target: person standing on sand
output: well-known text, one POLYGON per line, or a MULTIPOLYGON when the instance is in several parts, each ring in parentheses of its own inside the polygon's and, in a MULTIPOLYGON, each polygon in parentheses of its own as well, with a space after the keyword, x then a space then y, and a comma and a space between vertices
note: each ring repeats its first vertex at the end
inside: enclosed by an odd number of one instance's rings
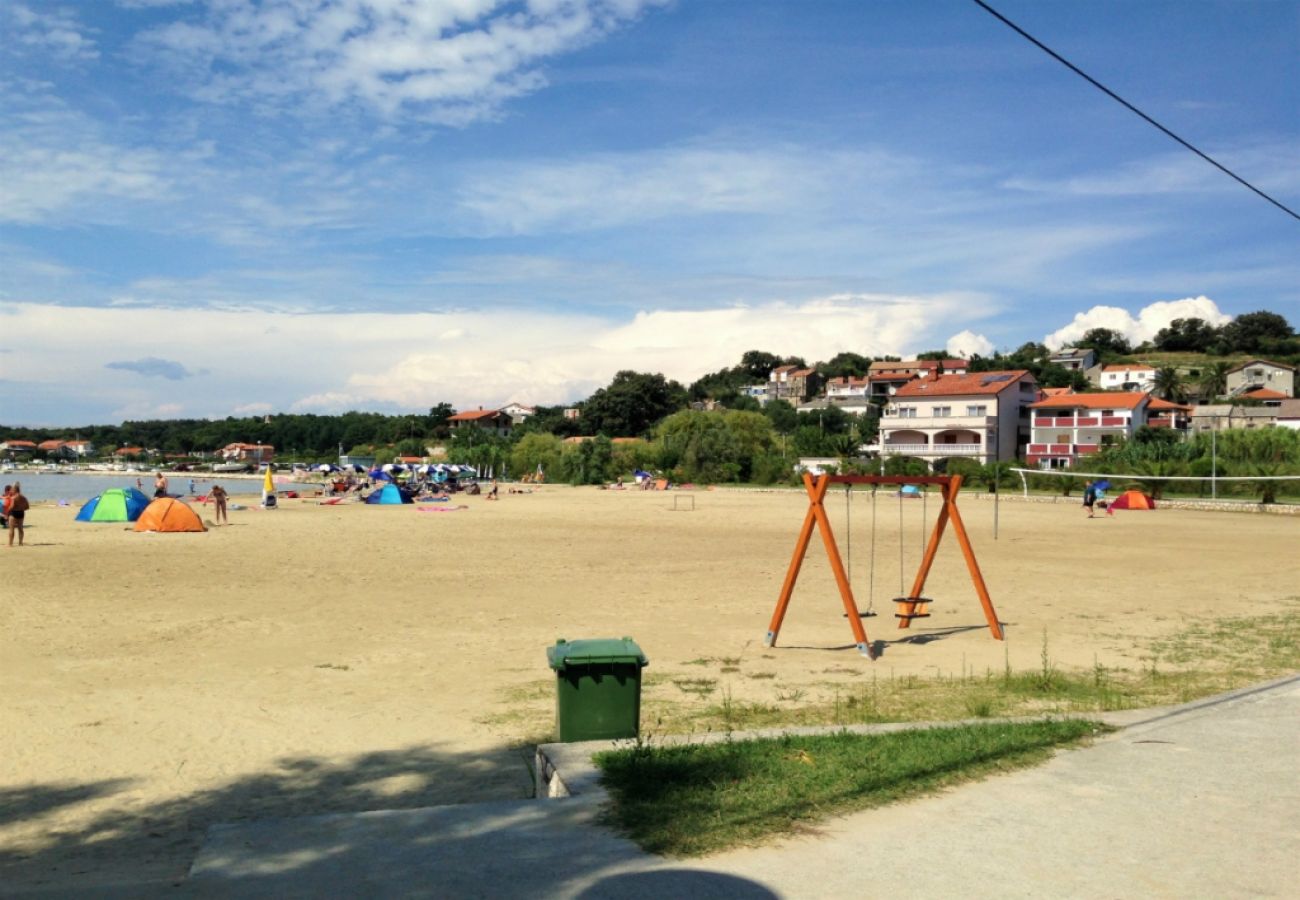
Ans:
POLYGON ((3 488, 3 493, 0 508, 0 530, 6 529, 7 525, 12 491, 11 486, 6 484, 3 488))
POLYGON ((1093 481, 1088 480, 1085 486, 1085 490, 1083 496, 1083 505, 1087 510, 1089 518, 1094 518, 1094 507, 1097 497, 1097 489, 1093 481))
POLYGON ((154 498, 161 498, 167 496, 168 483, 167 479, 161 472, 157 472, 154 484, 155 489, 154 494, 154 498))
POLYGON ((209 491, 209 495, 213 501, 214 505, 214 514, 217 525, 228 524, 227 507, 227 493, 224 488, 219 485, 214 484, 209 491))
POLYGON ((8 544, 12 548, 16 531, 18 539, 18 545, 23 547, 24 539, 24 530, 25 514, 29 507, 29 501, 21 492, 20 484, 16 481, 8 498, 7 518, 8 522, 8 544))

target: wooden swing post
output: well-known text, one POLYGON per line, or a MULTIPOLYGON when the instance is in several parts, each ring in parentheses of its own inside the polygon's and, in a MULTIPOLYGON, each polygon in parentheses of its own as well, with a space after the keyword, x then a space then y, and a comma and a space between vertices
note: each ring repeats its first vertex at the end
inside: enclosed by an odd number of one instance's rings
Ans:
POLYGON ((895 600, 899 605, 899 629, 909 628, 912 619, 926 617, 928 600, 922 593, 940 543, 950 521, 984 612, 992 637, 1003 641, 1004 635, 958 509, 957 499, 962 480, 960 476, 819 475, 815 478, 804 472, 803 479, 809 504, 765 639, 765 646, 774 646, 790 602, 815 526, 821 535, 857 648, 865 655, 874 660, 875 653, 867 637, 838 549, 830 520, 825 510, 824 499, 831 484, 912 485, 934 484, 940 487, 943 502, 909 595, 895 600))

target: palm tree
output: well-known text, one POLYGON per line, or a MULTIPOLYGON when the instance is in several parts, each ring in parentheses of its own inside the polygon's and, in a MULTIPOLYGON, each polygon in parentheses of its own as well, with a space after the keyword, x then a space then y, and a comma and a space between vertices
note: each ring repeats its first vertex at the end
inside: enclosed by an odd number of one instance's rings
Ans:
POLYGON ((1162 399, 1173 402, 1181 402, 1187 399, 1182 376, 1174 366, 1165 366, 1156 370, 1154 378, 1154 393, 1162 399))
POLYGON ((1200 384, 1203 401, 1210 401, 1223 396, 1227 393, 1227 374, 1230 368, 1229 363, 1220 361, 1213 364, 1205 370, 1201 377, 1200 384))

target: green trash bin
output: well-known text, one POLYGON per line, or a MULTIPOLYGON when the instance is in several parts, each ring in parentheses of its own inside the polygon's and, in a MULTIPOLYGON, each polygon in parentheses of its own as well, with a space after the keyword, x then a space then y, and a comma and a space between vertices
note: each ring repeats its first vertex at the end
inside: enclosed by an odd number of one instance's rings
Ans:
POLYGON ((556 711, 558 741, 565 742, 635 738, 639 733, 641 670, 649 661, 634 640, 625 637, 621 639, 561 640, 547 650, 548 662, 557 675, 556 711))

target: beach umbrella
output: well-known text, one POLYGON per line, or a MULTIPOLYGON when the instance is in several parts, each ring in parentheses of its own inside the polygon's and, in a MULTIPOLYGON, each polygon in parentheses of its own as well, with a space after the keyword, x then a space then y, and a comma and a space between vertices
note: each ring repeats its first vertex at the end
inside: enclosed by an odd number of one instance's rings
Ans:
POLYGON ((271 467, 268 465, 265 476, 262 491, 262 504, 266 505, 268 496, 274 493, 274 481, 271 467))
POLYGON ((317 466, 317 471, 327 473, 335 471, 335 468, 332 464, 324 463, 317 466))

